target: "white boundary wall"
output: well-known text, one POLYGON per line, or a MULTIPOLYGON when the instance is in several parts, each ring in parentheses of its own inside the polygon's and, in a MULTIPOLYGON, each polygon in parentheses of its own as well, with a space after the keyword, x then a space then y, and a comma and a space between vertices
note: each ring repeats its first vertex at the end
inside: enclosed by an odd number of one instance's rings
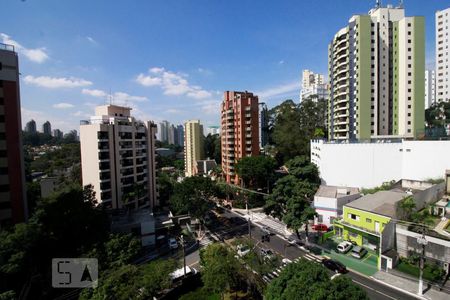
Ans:
POLYGON ((362 188, 370 188, 379 186, 384 182, 403 179, 424 180, 431 178, 443 178, 446 169, 450 169, 450 141, 409 141, 405 140, 396 142, 348 143, 329 143, 322 140, 311 140, 311 161, 318 166, 322 180, 322 184, 340 186, 352 186, 362 188))

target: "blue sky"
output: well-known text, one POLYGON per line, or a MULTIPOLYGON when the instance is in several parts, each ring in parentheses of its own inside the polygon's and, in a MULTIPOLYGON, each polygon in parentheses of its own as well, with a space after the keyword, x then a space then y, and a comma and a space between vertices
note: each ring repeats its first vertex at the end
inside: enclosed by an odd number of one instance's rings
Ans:
MULTIPOLYGON (((366 13, 374 6, 376 0, 324 0, 320 1, 280 0, 149 0, 145 1, 129 0, 2 0, 2 13, 0 20, 0 42, 15 44, 20 56, 22 113, 23 124, 33 117, 40 127, 45 120, 50 120, 52 127, 66 131, 79 128, 79 121, 93 114, 95 105, 105 104, 110 94, 114 103, 130 105, 138 119, 159 121, 166 119, 173 123, 181 123, 189 119, 200 119, 204 125, 219 124, 219 105, 224 90, 247 90, 258 94, 261 100, 273 106, 288 98, 298 100, 301 70, 306 68, 327 74, 327 45, 337 31, 344 26, 353 14, 366 13)), ((426 17, 427 65, 434 65, 434 13, 449 6, 449 2, 438 0, 405 0, 406 15, 421 15, 426 17)), ((388 1, 395 4, 399 1, 388 1)))

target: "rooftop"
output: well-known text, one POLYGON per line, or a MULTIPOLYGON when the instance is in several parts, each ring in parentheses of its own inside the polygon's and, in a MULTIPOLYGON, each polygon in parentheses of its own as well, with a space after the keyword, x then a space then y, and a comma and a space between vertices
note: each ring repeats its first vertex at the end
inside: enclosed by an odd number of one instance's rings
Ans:
POLYGON ((3 50, 15 52, 15 48, 14 45, 7 44, 1 43, 0 44, 0 50, 3 50))
POLYGON ((369 194, 362 197, 345 205, 348 207, 359 209, 386 216, 396 218, 397 214, 396 213, 397 209, 396 208, 397 202, 410 195, 410 194, 399 189, 389 191, 380 191, 374 194, 369 194))
POLYGON ((359 189, 358 188, 350 187, 343 187, 333 186, 321 185, 315 195, 315 196, 329 198, 339 198, 344 197, 350 195, 358 194, 359 193, 359 189))

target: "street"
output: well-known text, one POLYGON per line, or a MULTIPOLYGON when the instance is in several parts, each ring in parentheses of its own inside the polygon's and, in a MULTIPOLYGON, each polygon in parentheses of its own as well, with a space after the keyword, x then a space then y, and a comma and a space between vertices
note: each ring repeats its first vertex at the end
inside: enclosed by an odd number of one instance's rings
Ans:
MULTIPOLYGON (((251 238, 257 243, 259 241, 258 248, 270 249, 285 258, 292 260, 302 257, 313 261, 314 257, 298 247, 297 245, 291 245, 285 240, 275 234, 271 234, 269 242, 260 242, 263 232, 258 226, 252 224, 251 229, 251 238)), ((367 293, 370 299, 380 300, 383 299, 416 299, 416 298, 380 283, 365 276, 350 271, 344 275, 350 277, 352 281, 363 288, 367 293)), ((247 220, 240 215, 231 211, 228 211, 220 216, 234 219, 236 224, 232 230, 227 230, 210 228, 211 233, 221 239, 229 239, 235 237, 243 237, 248 236, 248 231, 247 220), (236 218, 240 218, 241 222, 236 222, 236 218)), ((199 259, 198 250, 186 257, 187 265, 193 266, 197 268, 199 267, 199 259)), ((330 275, 334 274, 330 270, 330 275)))

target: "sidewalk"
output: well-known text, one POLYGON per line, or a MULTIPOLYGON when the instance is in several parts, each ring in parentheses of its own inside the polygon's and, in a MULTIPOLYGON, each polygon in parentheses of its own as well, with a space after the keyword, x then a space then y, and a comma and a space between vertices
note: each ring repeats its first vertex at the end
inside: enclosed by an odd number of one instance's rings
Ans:
POLYGON ((407 292, 413 296, 415 296, 420 299, 445 300, 450 298, 450 294, 440 291, 434 289, 430 287, 429 288, 425 282, 424 284, 424 292, 422 297, 417 295, 418 289, 418 280, 414 280, 408 279, 404 277, 400 277, 393 274, 382 271, 379 271, 370 277, 377 281, 393 288, 407 292))

